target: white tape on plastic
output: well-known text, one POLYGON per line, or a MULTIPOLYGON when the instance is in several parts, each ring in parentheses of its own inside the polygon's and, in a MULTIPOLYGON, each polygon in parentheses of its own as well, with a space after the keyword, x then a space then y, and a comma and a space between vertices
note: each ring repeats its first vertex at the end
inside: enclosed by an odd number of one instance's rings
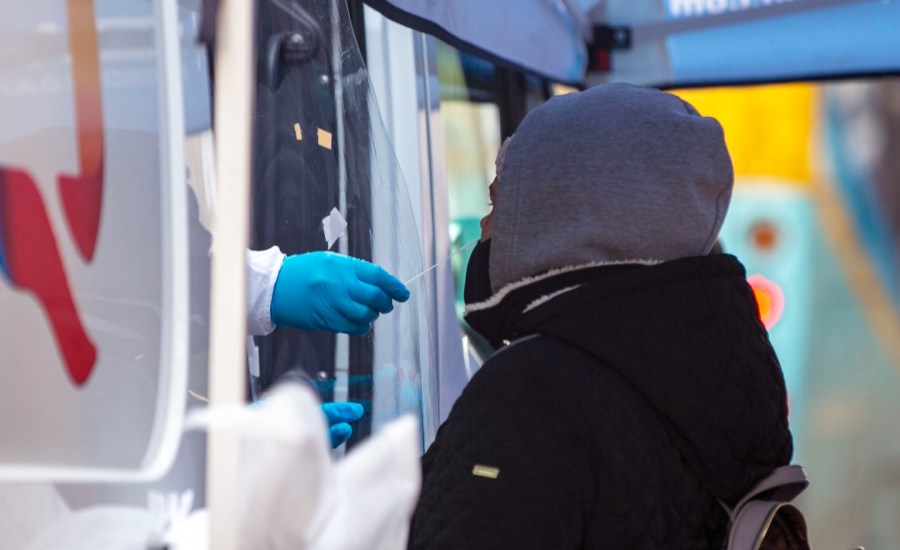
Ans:
POLYGON ((337 208, 333 208, 327 217, 322 220, 323 230, 328 249, 332 248, 335 242, 344 235, 348 225, 346 220, 337 208))

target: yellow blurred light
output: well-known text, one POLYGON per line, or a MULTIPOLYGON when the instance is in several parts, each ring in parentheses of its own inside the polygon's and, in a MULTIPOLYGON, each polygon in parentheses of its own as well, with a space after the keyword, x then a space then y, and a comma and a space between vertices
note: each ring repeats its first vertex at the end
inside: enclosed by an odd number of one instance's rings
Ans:
POLYGON ((739 184, 741 177, 758 178, 776 178, 801 186, 809 185, 811 172, 811 139, 816 111, 816 88, 808 83, 785 84, 751 87, 679 90, 673 92, 696 107, 701 114, 716 118, 723 126, 727 145, 731 154, 739 184))

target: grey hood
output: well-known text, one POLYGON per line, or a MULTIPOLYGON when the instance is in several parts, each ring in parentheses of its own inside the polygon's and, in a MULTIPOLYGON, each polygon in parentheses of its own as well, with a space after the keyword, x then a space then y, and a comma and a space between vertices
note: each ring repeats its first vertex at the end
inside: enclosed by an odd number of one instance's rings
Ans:
POLYGON ((615 83, 553 98, 527 115, 505 148, 499 173, 490 261, 490 281, 494 293, 507 284, 566 266, 614 262, 654 262, 707 254, 713 248, 730 200, 733 183, 733 170, 720 124, 714 119, 701 116, 690 104, 673 95, 648 88, 615 83))

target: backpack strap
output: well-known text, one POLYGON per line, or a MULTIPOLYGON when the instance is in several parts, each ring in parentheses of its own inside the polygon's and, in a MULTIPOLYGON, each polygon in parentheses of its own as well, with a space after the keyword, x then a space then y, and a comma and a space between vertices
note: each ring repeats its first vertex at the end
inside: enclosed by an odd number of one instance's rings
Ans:
POLYGON ((728 550, 758 550, 772 522, 779 510, 805 490, 809 482, 801 465, 789 465, 778 468, 754 486, 738 503, 732 511, 723 503, 731 518, 728 540, 726 546, 728 550))

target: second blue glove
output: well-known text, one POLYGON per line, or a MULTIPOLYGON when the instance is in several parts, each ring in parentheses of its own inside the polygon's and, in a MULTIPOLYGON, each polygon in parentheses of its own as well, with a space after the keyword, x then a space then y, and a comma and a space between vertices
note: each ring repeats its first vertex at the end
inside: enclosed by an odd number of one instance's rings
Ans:
POLYGON ((336 448, 349 439, 352 434, 352 428, 349 423, 359 420, 364 415, 364 408, 360 405, 356 403, 342 402, 338 403, 334 402, 329 402, 321 405, 322 410, 326 417, 329 427, 329 437, 332 448, 336 448))

